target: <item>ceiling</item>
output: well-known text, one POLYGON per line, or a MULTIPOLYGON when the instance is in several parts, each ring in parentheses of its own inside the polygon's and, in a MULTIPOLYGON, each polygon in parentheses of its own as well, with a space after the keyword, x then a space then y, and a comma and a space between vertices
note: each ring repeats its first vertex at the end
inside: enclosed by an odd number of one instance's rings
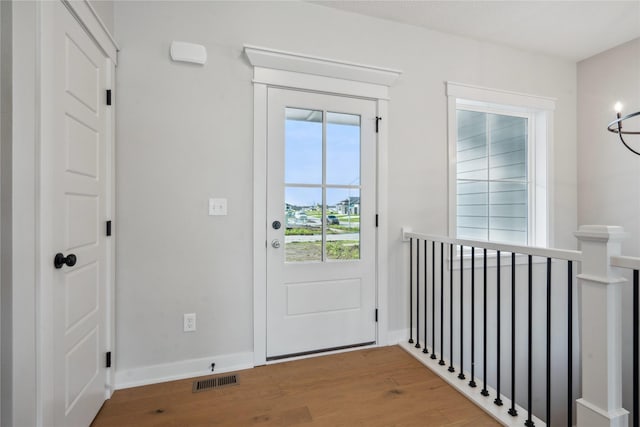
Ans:
POLYGON ((626 1, 605 0, 597 1, 518 1, 514 0, 496 1, 457 1, 357 0, 320 0, 313 3, 356 13, 422 27, 513 47, 560 57, 577 62, 640 36, 640 0, 626 1))

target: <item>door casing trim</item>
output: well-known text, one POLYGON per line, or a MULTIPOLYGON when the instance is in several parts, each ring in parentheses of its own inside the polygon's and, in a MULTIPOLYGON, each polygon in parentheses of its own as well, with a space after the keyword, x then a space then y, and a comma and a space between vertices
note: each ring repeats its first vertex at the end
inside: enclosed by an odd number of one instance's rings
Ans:
MULTIPOLYGON (((246 49, 256 49, 245 45, 245 52, 254 68, 254 98, 253 207, 253 231, 254 349, 254 366, 266 365, 267 313, 267 219, 266 215, 267 199, 267 116, 268 112, 267 95, 269 86, 293 90, 303 90, 341 96, 350 96, 374 100, 377 105, 377 115, 386 119, 388 111, 389 87, 402 72, 327 59, 275 51, 277 55, 259 55, 260 58, 269 58, 268 63, 249 55, 246 49), (382 70, 393 75, 391 79, 385 80, 383 84, 371 82, 371 69, 382 70), (343 67, 350 67, 352 79, 346 80, 343 74, 343 67), (302 70, 317 70, 318 75, 297 71, 302 70)), ((376 167, 376 212, 379 216, 378 227, 376 231, 376 306, 379 311, 376 338, 376 346, 388 346, 388 200, 387 196, 388 184, 388 119, 382 123, 377 134, 376 167)))

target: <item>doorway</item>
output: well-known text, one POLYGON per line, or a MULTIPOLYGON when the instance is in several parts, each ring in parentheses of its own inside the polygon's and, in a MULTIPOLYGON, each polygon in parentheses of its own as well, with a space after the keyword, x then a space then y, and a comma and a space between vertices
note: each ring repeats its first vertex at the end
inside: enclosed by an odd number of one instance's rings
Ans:
POLYGON ((267 94, 268 110, 267 135, 267 280, 266 359, 273 360, 376 343, 376 102, 372 100, 269 87, 267 94))

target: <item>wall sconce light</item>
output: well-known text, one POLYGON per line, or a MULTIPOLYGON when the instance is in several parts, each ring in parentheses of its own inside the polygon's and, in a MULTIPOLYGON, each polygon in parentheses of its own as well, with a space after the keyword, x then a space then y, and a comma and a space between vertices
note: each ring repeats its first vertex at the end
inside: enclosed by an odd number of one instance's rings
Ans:
POLYGON ((613 108, 616 112, 617 119, 608 124, 607 130, 614 133, 617 133, 621 141, 625 147, 637 155, 640 155, 640 153, 629 146, 624 140, 623 135, 640 135, 640 131, 622 131, 622 122, 629 119, 640 115, 640 111, 633 113, 627 115, 623 117, 621 115, 623 105, 618 101, 613 108))

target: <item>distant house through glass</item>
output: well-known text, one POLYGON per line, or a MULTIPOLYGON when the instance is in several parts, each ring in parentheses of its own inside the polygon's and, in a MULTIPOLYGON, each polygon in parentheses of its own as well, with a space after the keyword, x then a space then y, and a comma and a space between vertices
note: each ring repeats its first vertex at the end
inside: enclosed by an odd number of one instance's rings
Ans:
POLYGON ((361 141, 360 116, 356 115, 295 108, 285 108, 285 216, 286 220, 285 243, 285 258, 287 262, 320 262, 330 260, 351 260, 360 258, 360 171, 361 141))

